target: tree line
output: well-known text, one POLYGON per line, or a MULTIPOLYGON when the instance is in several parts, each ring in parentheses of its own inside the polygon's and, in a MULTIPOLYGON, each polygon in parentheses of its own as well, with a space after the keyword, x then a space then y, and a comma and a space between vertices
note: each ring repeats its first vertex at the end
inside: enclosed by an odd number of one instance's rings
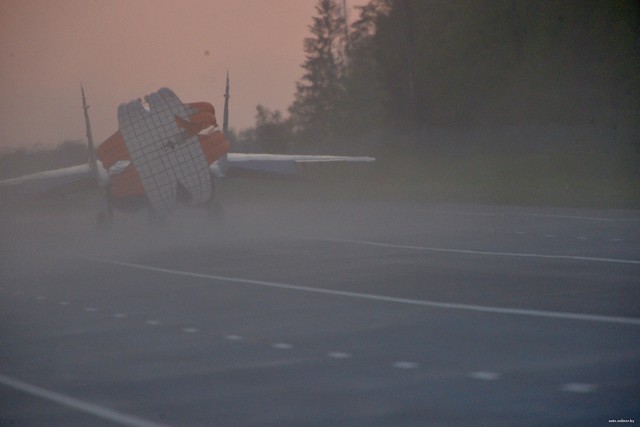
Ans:
POLYGON ((640 23, 638 3, 631 0, 610 1, 590 0, 546 1, 507 0, 373 0, 358 9, 358 17, 348 27, 341 0, 318 0, 307 38, 303 42, 305 60, 302 66, 304 73, 296 86, 295 99, 288 109, 288 117, 258 105, 256 126, 243 134, 270 152, 345 146, 356 138, 377 133, 431 128, 458 129, 515 126, 589 126, 609 128, 631 127, 637 145, 637 119, 640 109, 640 23))
MULTIPOLYGON (((490 132, 465 140, 458 135, 472 129, 516 128, 516 132, 504 133, 504 139, 523 140, 524 134, 539 143, 548 128, 556 127, 557 139, 565 139, 562 126, 581 128, 581 133, 572 137, 579 145, 587 138, 604 140, 615 134, 614 142, 640 154, 640 8, 634 0, 601 1, 595 0, 372 0, 357 9, 357 15, 348 26, 342 0, 318 0, 309 27, 309 36, 301 43, 305 54, 302 78, 296 83, 294 100, 285 113, 258 104, 254 127, 227 135, 234 147, 273 153, 292 152, 319 152, 341 154, 371 154, 371 141, 387 149, 405 135, 405 143, 426 146, 435 144, 434 132, 450 145, 479 144, 496 144, 497 138, 490 132)), ((0 156, 0 177, 86 162, 86 147, 75 140, 53 149, 8 151, 0 156)))

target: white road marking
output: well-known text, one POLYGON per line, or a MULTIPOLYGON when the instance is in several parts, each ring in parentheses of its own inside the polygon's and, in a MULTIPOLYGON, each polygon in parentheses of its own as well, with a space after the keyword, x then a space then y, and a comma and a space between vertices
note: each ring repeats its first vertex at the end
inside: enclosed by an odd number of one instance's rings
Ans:
POLYGON ((563 259, 583 261, 612 263, 633 264, 640 265, 640 260, 633 260, 609 258, 560 255, 553 255, 529 253, 519 253, 501 252, 454 249, 392 244, 382 243, 377 242, 343 239, 324 239, 327 241, 350 243, 372 246, 381 247, 425 251, 433 252, 452 253, 476 255, 530 258, 557 259, 563 259))
POLYGON ((193 327, 187 327, 182 329, 183 332, 192 334, 198 332, 198 329, 193 327))
POLYGON ((152 326, 157 326, 161 325, 161 321, 157 320, 146 320, 145 323, 152 326))
POLYGON ((37 296, 36 299, 40 301, 44 300, 47 298, 43 296, 37 296))
POLYGON ((62 306, 70 305, 70 302, 66 301, 60 301, 58 304, 62 306))
POLYGON ((276 349, 283 350, 289 350, 293 348, 294 347, 292 344, 284 343, 273 343, 271 347, 276 349))
POLYGON ((353 356, 349 353, 343 352, 329 352, 327 355, 328 357, 336 359, 347 359, 352 357, 353 356))
POLYGON ((126 314, 122 313, 114 313, 112 317, 117 319, 126 318, 127 316, 126 314))
POLYGON ((516 234, 523 235, 524 235, 527 233, 523 231, 517 231, 516 234))
POLYGON ((640 218, 605 218, 599 217, 579 216, 563 215, 545 214, 541 214, 531 213, 527 216, 541 217, 554 218, 575 219, 595 221, 610 222, 618 221, 629 222, 636 222, 640 221, 640 218))
POLYGON ((501 375, 499 373, 487 371, 474 371, 476 372, 471 372, 467 375, 473 379, 488 381, 494 381, 500 379, 501 375))
POLYGON ((613 238, 609 240, 612 242, 619 242, 623 240, 624 239, 618 238, 613 238))
POLYGON ((579 383, 569 383, 561 386, 560 389, 562 391, 576 393, 587 393, 594 392, 597 388, 597 386, 593 384, 579 383))
POLYGON ((244 340, 244 337, 237 335, 226 335, 225 338, 226 339, 230 341, 240 341, 244 340))
POLYGON ((88 307, 84 308, 84 311, 87 312, 96 312, 97 310, 97 308, 91 307, 88 307))
POLYGON ((417 369, 419 366, 419 364, 415 362, 401 361, 399 361, 392 364, 393 369, 394 368, 401 369, 417 369))
POLYGON ((337 290, 293 285, 266 281, 220 276, 169 269, 105 259, 91 258, 96 261, 104 263, 149 271, 201 279, 236 283, 291 290, 354 298, 396 303, 437 308, 462 310, 496 314, 515 315, 574 320, 635 325, 640 325, 640 318, 634 318, 563 312, 486 306, 411 299, 372 294, 368 294, 337 290))
POLYGON ((22 295, 23 293, 23 291, 15 291, 14 294, 17 295, 22 295))
POLYGON ((429 209, 430 212, 433 212, 437 213, 450 215, 452 214, 456 215, 475 216, 487 216, 491 217, 501 215, 503 214, 492 213, 486 212, 467 212, 463 211, 441 210, 433 210, 429 209))
POLYGON ((132 427, 161 427, 162 425, 136 417, 90 403, 76 399, 75 398, 34 386, 12 378, 0 374, 0 383, 6 386, 40 398, 54 402, 66 407, 74 409, 117 424, 132 427))

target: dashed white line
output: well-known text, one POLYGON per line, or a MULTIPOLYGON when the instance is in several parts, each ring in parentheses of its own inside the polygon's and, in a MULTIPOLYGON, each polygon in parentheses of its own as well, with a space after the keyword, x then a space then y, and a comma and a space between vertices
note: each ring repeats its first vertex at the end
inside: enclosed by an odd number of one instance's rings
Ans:
POLYGON ((467 375, 473 379, 488 381, 494 381, 500 379, 501 375, 499 373, 487 371, 474 371, 476 372, 471 372, 467 375))
POLYGON ((54 402, 66 407, 74 409, 120 425, 132 427, 160 427, 162 425, 136 417, 117 411, 79 400, 69 396, 54 392, 8 377, 4 375, 0 375, 0 383, 6 386, 40 398, 54 402))
POLYGON ((145 323, 152 326, 157 326, 161 325, 162 322, 158 320, 146 320, 145 323))
POLYGON ((226 339, 230 341, 241 341, 245 338, 239 335, 235 335, 231 334, 233 335, 226 335, 225 338, 226 339))
POLYGON ((97 308, 93 307, 88 307, 84 308, 84 311, 87 312, 94 312, 98 311, 97 308))
POLYGON ((415 362, 405 361, 399 361, 392 364, 392 367, 398 369, 417 369, 419 366, 419 364, 415 362))
POLYGON ((70 302, 66 301, 60 301, 58 304, 62 306, 65 306, 70 305, 70 302))
POLYGON ((527 316, 573 320, 623 324, 634 325, 640 325, 640 318, 635 318, 564 312, 485 306, 403 298, 372 294, 369 294, 293 285, 281 283, 196 273, 149 266, 99 258, 91 258, 97 261, 113 265, 117 265, 144 270, 181 276, 211 280, 253 285, 267 287, 339 296, 411 305, 448 309, 453 309, 496 314, 527 316))
POLYGON ((275 343, 271 345, 271 347, 276 349, 283 350, 289 350, 293 348, 294 346, 291 344, 285 343, 279 342, 281 343, 275 343))
POLYGON ((198 329, 193 327, 187 327, 182 329, 183 332, 191 334, 199 332, 198 331, 198 329))
POLYGON ((344 352, 330 352, 326 355, 330 358, 339 359, 347 359, 352 357, 352 354, 344 352))
POLYGON ((126 314, 122 313, 114 313, 112 317, 118 319, 126 318, 127 316, 126 314))
POLYGON ((40 301, 46 300, 46 297, 42 296, 37 296, 36 299, 40 301))
POLYGON ((565 392, 580 393, 589 393, 594 392, 597 388, 597 386, 593 384, 581 383, 570 383, 564 384, 560 387, 560 390, 565 392))

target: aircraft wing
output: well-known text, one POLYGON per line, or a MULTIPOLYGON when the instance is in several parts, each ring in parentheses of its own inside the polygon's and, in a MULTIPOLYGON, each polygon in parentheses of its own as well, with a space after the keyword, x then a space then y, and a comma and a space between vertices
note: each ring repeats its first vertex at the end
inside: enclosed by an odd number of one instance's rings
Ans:
POLYGON ((0 190, 5 189, 9 191, 17 191, 27 194, 32 194, 49 192, 58 193, 67 193, 87 188, 94 187, 97 185, 89 164, 83 164, 59 169, 40 172, 0 181, 0 190))
MULTIPOLYGON (((254 172, 287 175, 294 175, 299 173, 299 164, 337 162, 372 162, 376 160, 372 157, 335 156, 325 155, 300 155, 270 154, 236 153, 227 153, 226 166, 227 172, 231 175, 238 172, 254 172)), ((214 175, 220 176, 218 165, 215 163, 210 167, 214 175)))
MULTIPOLYGON (((105 184, 110 180, 106 171, 98 161, 97 164, 99 181, 97 184, 89 164, 83 164, 59 169, 40 172, 0 181, 0 191, 13 191, 25 194, 59 193, 65 194, 105 184)), ((336 156, 324 155, 299 155, 228 153, 225 168, 229 176, 240 175, 248 173, 263 173, 275 175, 296 175, 300 173, 300 164, 337 162, 360 163, 376 161, 371 157, 336 156)), ((214 176, 223 177, 216 161, 210 167, 211 172, 214 176)))

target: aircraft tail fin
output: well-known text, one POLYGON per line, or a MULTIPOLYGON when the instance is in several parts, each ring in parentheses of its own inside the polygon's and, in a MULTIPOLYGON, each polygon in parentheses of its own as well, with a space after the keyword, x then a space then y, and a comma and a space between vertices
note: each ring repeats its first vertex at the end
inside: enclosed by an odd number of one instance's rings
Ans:
MULTIPOLYGON (((229 70, 227 70, 227 82, 224 93, 224 113, 222 117, 222 133, 225 137, 228 135, 229 127, 229 98, 232 98, 229 94, 229 70)), ((229 167, 227 160, 227 154, 225 153, 218 161, 219 172, 221 176, 225 176, 229 167)))
POLYGON ((81 89, 83 106, 87 138, 88 148, 88 161, 89 165, 92 175, 95 180, 96 184, 99 184, 100 182, 99 168, 98 168, 96 151, 93 139, 89 117, 88 112, 89 107, 86 102, 85 92, 83 87, 81 84, 81 89))

